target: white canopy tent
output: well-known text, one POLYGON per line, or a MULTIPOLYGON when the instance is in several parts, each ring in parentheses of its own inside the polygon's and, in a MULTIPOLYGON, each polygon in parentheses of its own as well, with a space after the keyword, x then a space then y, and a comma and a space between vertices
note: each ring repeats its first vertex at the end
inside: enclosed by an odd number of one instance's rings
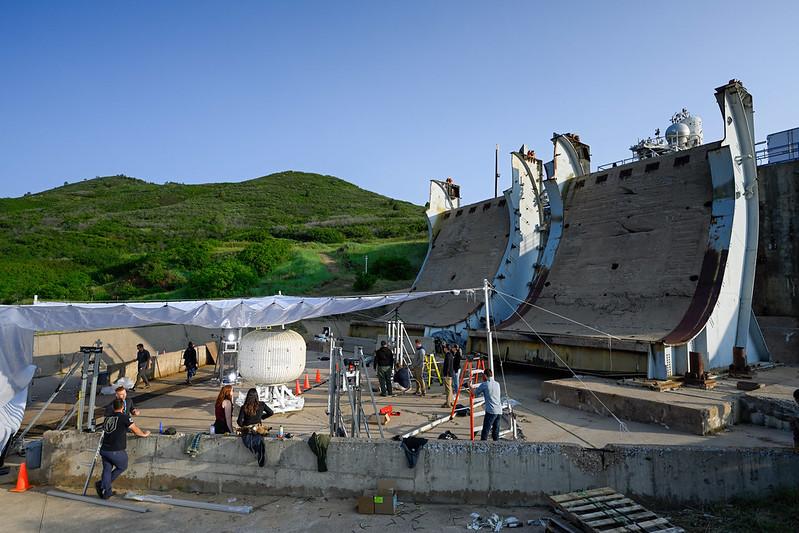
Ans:
POLYGON ((114 303, 74 303, 50 302, 19 306, 0 306, 0 450, 19 428, 25 411, 28 388, 36 368, 33 362, 33 338, 36 331, 82 331, 100 329, 133 327, 154 324, 171 324, 192 325, 209 328, 237 328, 273 326, 293 323, 305 319, 355 312, 383 306, 389 306, 449 291, 432 291, 349 297, 305 297, 277 296, 257 298, 197 301, 114 303))

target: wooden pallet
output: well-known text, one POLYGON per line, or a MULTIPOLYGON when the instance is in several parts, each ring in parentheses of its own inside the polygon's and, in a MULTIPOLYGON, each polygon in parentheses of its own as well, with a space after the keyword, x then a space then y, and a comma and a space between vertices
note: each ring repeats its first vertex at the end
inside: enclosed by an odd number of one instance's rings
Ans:
POLYGON ((584 531, 591 533, 651 532, 668 533, 684 533, 684 529, 674 526, 666 519, 659 516, 609 487, 590 490, 580 491, 558 495, 547 495, 554 507, 573 523, 577 525, 584 531))
POLYGON ((644 388, 655 391, 663 392, 677 389, 682 387, 682 383, 674 380, 654 380, 638 378, 631 379, 627 378, 625 379, 618 380, 618 384, 626 386, 644 388))

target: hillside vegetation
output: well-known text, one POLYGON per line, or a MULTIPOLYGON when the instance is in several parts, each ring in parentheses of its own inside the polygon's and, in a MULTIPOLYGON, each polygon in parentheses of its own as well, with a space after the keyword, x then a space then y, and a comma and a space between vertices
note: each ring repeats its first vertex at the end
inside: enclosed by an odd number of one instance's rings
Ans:
POLYGON ((239 183, 188 185, 173 183, 160 185, 124 176, 100 177, 21 197, 0 199, 0 301, 7 303, 29 302, 35 293, 48 300, 114 300, 246 296, 278 293, 319 295, 392 290, 409 287, 426 253, 426 223, 422 207, 366 191, 333 176, 296 172, 283 172, 239 183), (369 255, 369 274, 363 273, 365 255, 369 255))

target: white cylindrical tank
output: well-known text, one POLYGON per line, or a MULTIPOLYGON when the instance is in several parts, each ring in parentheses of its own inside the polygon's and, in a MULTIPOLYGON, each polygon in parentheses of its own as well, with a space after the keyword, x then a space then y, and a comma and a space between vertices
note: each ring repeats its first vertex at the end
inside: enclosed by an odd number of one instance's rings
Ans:
POLYGON ((689 137, 687 143, 688 147, 700 146, 703 142, 703 134, 702 121, 701 117, 688 113, 686 117, 681 122, 685 124, 689 127, 690 131, 689 137))
POLYGON ((239 373, 244 379, 263 385, 275 385, 293 382, 301 376, 305 368, 306 358, 306 342, 300 334, 291 330, 256 330, 247 334, 241 339, 238 354, 239 373))

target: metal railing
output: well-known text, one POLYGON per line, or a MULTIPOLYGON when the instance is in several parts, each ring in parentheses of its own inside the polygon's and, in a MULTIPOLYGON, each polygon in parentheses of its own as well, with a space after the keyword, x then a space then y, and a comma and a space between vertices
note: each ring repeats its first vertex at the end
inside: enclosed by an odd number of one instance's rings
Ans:
MULTIPOLYGON (((758 166, 780 162, 799 159, 799 142, 769 148, 766 141, 762 141, 755 144, 755 153, 756 163, 758 166)), ((599 172, 638 161, 640 160, 636 157, 632 157, 597 166, 596 172, 599 172)))
POLYGON ((757 166, 799 159, 799 142, 769 148, 766 141, 762 141, 755 144, 755 155, 757 166))

